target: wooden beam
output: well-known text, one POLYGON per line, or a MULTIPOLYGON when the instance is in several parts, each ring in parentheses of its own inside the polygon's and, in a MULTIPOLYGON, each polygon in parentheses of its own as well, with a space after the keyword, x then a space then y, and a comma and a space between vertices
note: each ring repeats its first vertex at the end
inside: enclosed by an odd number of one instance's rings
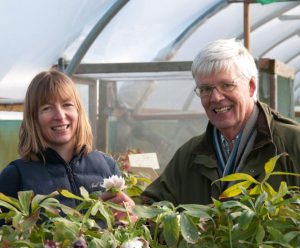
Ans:
POLYGON ((250 36, 251 32, 250 17, 250 1, 246 0, 244 2, 244 45, 250 52, 250 36))
POLYGON ((270 74, 274 74, 287 78, 294 79, 295 77, 295 69, 292 67, 280 61, 275 59, 261 58, 258 61, 258 69, 259 67, 260 71, 264 71, 270 74))
POLYGON ((0 111, 8 111, 23 112, 23 104, 19 103, 21 104, 0 104, 0 111))

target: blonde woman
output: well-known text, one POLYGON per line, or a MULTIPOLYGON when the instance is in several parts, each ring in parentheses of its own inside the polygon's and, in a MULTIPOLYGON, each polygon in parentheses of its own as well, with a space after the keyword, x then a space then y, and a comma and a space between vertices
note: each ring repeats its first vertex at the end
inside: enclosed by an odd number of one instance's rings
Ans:
MULTIPOLYGON (((10 196, 17 197, 17 191, 33 190, 35 194, 48 194, 61 188, 66 189, 75 194, 79 195, 79 189, 82 185, 89 192, 100 191, 104 190, 101 186, 105 178, 115 175, 119 175, 119 170, 114 160, 110 157, 92 148, 93 141, 91 128, 74 83, 69 77, 58 71, 54 70, 48 70, 40 73, 34 77, 28 88, 24 103, 24 115, 19 134, 19 145, 18 150, 21 158, 13 161, 0 173, 0 192, 10 196)), ((122 192, 116 197, 105 194, 105 200, 111 200, 116 203, 125 204, 125 202, 127 207, 134 204, 132 200, 122 192)), ((76 206, 77 202, 59 195, 60 202, 71 207, 76 206)))

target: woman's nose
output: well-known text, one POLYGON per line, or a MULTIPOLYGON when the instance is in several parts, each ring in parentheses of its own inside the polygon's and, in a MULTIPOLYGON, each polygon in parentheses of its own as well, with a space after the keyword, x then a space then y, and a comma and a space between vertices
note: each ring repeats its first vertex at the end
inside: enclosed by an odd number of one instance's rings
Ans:
POLYGON ((62 108, 59 106, 58 105, 55 109, 55 111, 54 118, 58 120, 63 119, 65 115, 63 108, 62 108))

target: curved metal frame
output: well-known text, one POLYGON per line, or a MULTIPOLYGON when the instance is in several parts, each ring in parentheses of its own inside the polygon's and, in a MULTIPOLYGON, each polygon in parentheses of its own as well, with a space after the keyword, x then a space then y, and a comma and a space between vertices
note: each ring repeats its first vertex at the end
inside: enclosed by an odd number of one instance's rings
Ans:
POLYGON ((104 29, 107 25, 114 17, 129 1, 130 0, 117 0, 100 19, 95 25, 89 33, 86 38, 77 51, 71 60, 64 72, 68 75, 71 76, 76 70, 82 59, 90 47, 98 36, 104 29))
POLYGON ((162 49, 161 50, 155 58, 155 60, 170 60, 179 49, 181 47, 185 40, 186 40, 201 26, 210 18, 216 14, 222 9, 227 7, 229 3, 225 0, 223 0, 216 4, 204 13, 198 17, 198 18, 190 23, 173 41, 173 42, 166 47, 162 49))
MULTIPOLYGON (((292 37, 297 35, 300 34, 300 29, 296 29, 298 30, 294 31, 288 35, 282 38, 282 39, 275 43, 267 49, 262 53, 261 52, 260 57, 262 57, 273 49, 280 44, 284 42, 292 37)), ((286 61, 285 62, 286 64, 286 61)))

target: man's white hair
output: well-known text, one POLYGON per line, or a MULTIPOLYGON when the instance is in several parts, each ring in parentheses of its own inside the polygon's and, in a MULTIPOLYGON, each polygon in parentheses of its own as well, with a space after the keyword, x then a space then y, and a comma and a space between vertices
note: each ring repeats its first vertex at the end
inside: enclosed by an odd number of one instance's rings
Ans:
MULTIPOLYGON (((257 86, 258 82, 258 71, 253 57, 250 53, 244 46, 241 41, 233 39, 220 39, 222 40, 217 40, 210 43, 205 47, 199 53, 195 58, 192 64, 191 71, 192 69, 192 74, 195 79, 200 76, 205 77, 213 74, 218 72, 225 71, 235 70, 237 76, 240 76, 250 80, 252 77, 255 82, 257 86)), ((256 93, 253 98, 256 100, 256 93)))

